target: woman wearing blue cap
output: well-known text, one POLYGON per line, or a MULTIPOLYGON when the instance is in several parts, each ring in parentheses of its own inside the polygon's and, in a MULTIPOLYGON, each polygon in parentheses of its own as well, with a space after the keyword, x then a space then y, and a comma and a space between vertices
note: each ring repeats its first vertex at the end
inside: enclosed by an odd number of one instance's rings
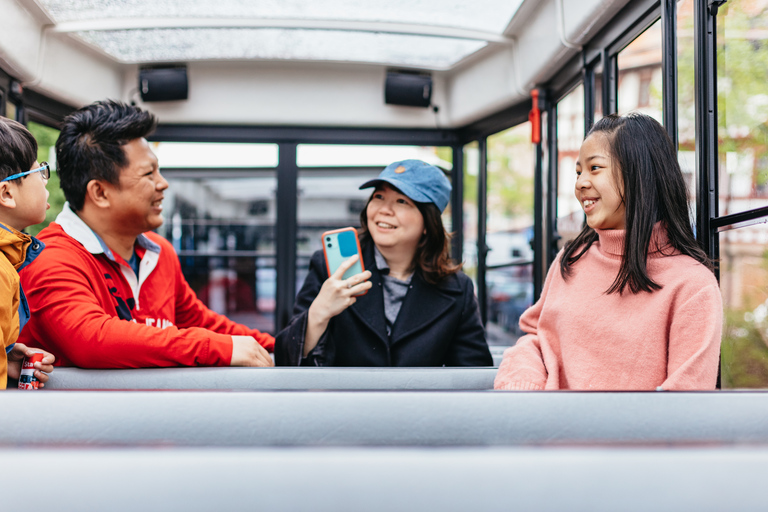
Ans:
POLYGON ((317 251, 311 259, 309 273, 297 298, 291 323, 276 337, 275 354, 277 365, 351 366, 491 366, 492 362, 471 281, 450 258, 449 236, 445 230, 440 215, 449 202, 451 184, 440 169, 419 160, 405 160, 388 165, 378 177, 363 184, 360 189, 376 187, 361 215, 360 237, 365 271, 343 280, 343 275, 357 261, 357 256, 350 258, 329 278, 323 251, 317 251))

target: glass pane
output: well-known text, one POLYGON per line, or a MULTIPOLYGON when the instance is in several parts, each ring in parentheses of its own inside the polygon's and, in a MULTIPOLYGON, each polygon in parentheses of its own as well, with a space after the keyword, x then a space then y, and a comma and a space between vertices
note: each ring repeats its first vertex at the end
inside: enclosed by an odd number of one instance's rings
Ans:
POLYGON ((719 211, 721 215, 739 212, 768 204, 768 133, 765 128, 768 117, 768 83, 765 64, 768 60, 768 5, 764 2, 732 0, 718 9, 717 28, 717 68, 719 160, 720 173, 719 180, 719 211))
POLYGON ((278 148, 277 144, 211 143, 169 142, 153 142, 152 147, 163 169, 176 168, 194 169, 199 168, 226 168, 230 169, 243 168, 275 168, 278 164, 278 148))
POLYGON ((662 123, 662 53, 661 20, 658 20, 634 40, 618 54, 619 79, 618 84, 618 113, 623 114, 633 111, 637 111, 647 114, 662 123))
POLYGON ((186 177, 170 171, 164 174, 170 185, 165 194, 165 222, 158 232, 172 242, 179 256, 184 276, 200 299, 211 309, 224 315, 235 321, 266 332, 274 333, 274 319, 276 280, 275 259, 275 194, 277 183, 275 173, 266 171, 248 173, 248 177, 234 178, 217 178, 206 172, 202 177, 186 177))
POLYGON ((464 146, 463 205, 463 265, 462 269, 473 281, 476 291, 477 289, 477 249, 478 217, 478 191, 479 161, 480 155, 478 142, 474 141, 464 146))
POLYGON ((391 163, 399 160, 412 159, 422 160, 447 171, 451 170, 451 153, 449 147, 447 154, 434 147, 410 146, 375 145, 333 145, 311 144, 299 144, 297 148, 297 163, 299 167, 380 167, 379 171, 391 163))
POLYGON ((680 151, 695 151, 695 81, 694 66, 695 58, 693 6, 693 0, 679 0, 677 6, 677 34, 678 54, 677 58, 678 78, 678 135, 680 151))
POLYGON ((58 174, 56 171, 56 162, 55 143, 59 135, 59 130, 34 122, 30 122, 27 127, 34 137, 38 144, 38 162, 47 161, 51 167, 51 174, 48 183, 46 187, 49 192, 48 202, 50 206, 46 213, 46 218, 43 223, 29 227, 26 231, 31 235, 35 236, 44 228, 53 221, 60 212, 65 202, 64 194, 60 187, 58 174))
POLYGON ((602 62, 596 65, 594 72, 594 91, 595 95, 594 100, 594 122, 596 122, 603 117, 603 100, 602 96, 603 86, 603 69, 602 62))
POLYGON ((689 206, 691 212, 695 211, 696 184, 695 159, 695 95, 694 54, 695 50, 693 28, 693 0, 680 0, 677 5, 677 16, 678 22, 677 29, 678 59, 677 63, 678 71, 678 142, 679 146, 678 159, 688 188, 689 206))
POLYGON ((128 63, 182 61, 209 59, 323 60, 382 63, 440 68, 449 67, 487 45, 485 41, 440 37, 370 32, 323 30, 252 28, 196 28, 192 29, 146 29, 78 32, 79 37, 100 48, 119 61, 128 63))
POLYGON ((117 18, 231 18, 235 15, 239 18, 332 20, 408 23, 483 30, 500 33, 504 30, 523 0, 478 0, 471 2, 432 0, 391 0, 385 3, 350 0, 326 0, 319 2, 310 0, 285 2, 273 0, 255 2, 251 0, 167 0, 160 2, 153 0, 94 0, 84 1, 62 0, 39 0, 40 4, 46 8, 56 22, 80 20, 97 20, 117 18))
POLYGON ((487 256, 488 323, 486 329, 489 346, 509 346, 515 343, 520 334, 518 323, 520 314, 532 304, 533 291, 532 272, 533 251, 530 244, 533 234, 534 148, 531 142, 531 125, 527 122, 489 137, 488 138, 488 195, 486 244, 490 250, 487 256))
POLYGON ((580 147, 584 137, 584 88, 581 84, 560 101, 557 106, 558 154, 557 230, 561 238, 558 245, 561 249, 566 242, 576 237, 583 226, 584 216, 581 206, 574 193, 576 177, 575 171, 580 147))
POLYGON ((17 107, 14 103, 9 100, 6 101, 5 116, 9 119, 16 120, 17 112, 17 107))
POLYGON ((768 249, 768 224, 762 223, 725 232, 720 234, 721 275, 720 282, 724 306, 724 321, 721 354, 721 388, 768 388, 768 249))

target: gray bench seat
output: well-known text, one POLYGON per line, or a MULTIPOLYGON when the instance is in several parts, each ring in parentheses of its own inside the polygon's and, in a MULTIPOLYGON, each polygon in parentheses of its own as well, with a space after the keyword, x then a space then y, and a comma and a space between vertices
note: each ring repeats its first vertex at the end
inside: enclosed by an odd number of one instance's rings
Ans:
POLYGON ((466 390, 492 389, 497 369, 493 368, 282 368, 166 368, 115 370, 89 370, 74 368, 55 368, 45 389, 222 389, 267 390, 348 389, 373 390, 398 389, 425 390, 455 389, 466 390))
POLYGON ((0 441, 0 445, 61 446, 71 445, 278 446, 489 446, 589 444, 628 444, 637 445, 711 443, 723 444, 768 443, 768 394, 760 392, 627 393, 450 391, 258 391, 244 392, 222 391, 74 391, 22 392, 0 392, 0 441))
POLYGON ((231 448, 55 449, 0 449, 0 459, 12 466, 1 482, 3 510, 31 510, 31 502, 48 499, 55 512, 84 511, 139 511, 182 510, 186 512, 230 510, 307 511, 328 512, 351 511, 587 511, 592 512, 639 511, 762 511, 766 509, 765 470, 768 465, 768 448, 702 446, 678 449, 510 447, 474 448, 337 448, 321 449, 231 448))

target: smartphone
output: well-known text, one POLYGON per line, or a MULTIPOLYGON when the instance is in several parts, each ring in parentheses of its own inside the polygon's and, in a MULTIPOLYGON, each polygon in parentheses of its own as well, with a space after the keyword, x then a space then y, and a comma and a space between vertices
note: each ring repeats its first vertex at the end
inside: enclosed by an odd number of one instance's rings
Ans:
MULTIPOLYGON (((364 268, 361 249, 355 228, 349 227, 336 230, 329 231, 322 234, 323 249, 329 277, 337 270, 342 263, 356 254, 359 255, 358 261, 349 269, 344 274, 342 279, 346 279, 350 277, 363 272, 364 268)), ((367 291, 360 294, 364 295, 367 291)))

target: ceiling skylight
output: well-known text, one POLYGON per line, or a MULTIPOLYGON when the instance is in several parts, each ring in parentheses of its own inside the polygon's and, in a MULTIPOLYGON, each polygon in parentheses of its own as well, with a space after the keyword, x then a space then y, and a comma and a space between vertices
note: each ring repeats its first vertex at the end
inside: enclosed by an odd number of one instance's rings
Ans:
POLYGON ((119 61, 132 63, 225 59, 316 60, 335 61, 351 61, 440 68, 447 67, 485 46, 485 42, 449 38, 357 32, 314 30, 260 29, 152 29, 147 30, 94 31, 78 33, 84 40, 98 47, 119 61))
POLYGON ((119 62, 130 63, 145 63, 205 60, 300 60, 372 63, 438 69, 451 67, 489 44, 510 44, 503 32, 523 0, 390 0, 386 2, 355 0, 36 0, 55 22, 54 32, 71 34, 98 48, 119 62))
POLYGON ((368 0, 162 0, 37 0, 58 23, 74 21, 128 18, 238 18, 335 20, 407 23, 461 28, 500 33, 504 30, 523 0, 476 0, 469 2, 465 0, 389 0, 385 2, 368 0))

